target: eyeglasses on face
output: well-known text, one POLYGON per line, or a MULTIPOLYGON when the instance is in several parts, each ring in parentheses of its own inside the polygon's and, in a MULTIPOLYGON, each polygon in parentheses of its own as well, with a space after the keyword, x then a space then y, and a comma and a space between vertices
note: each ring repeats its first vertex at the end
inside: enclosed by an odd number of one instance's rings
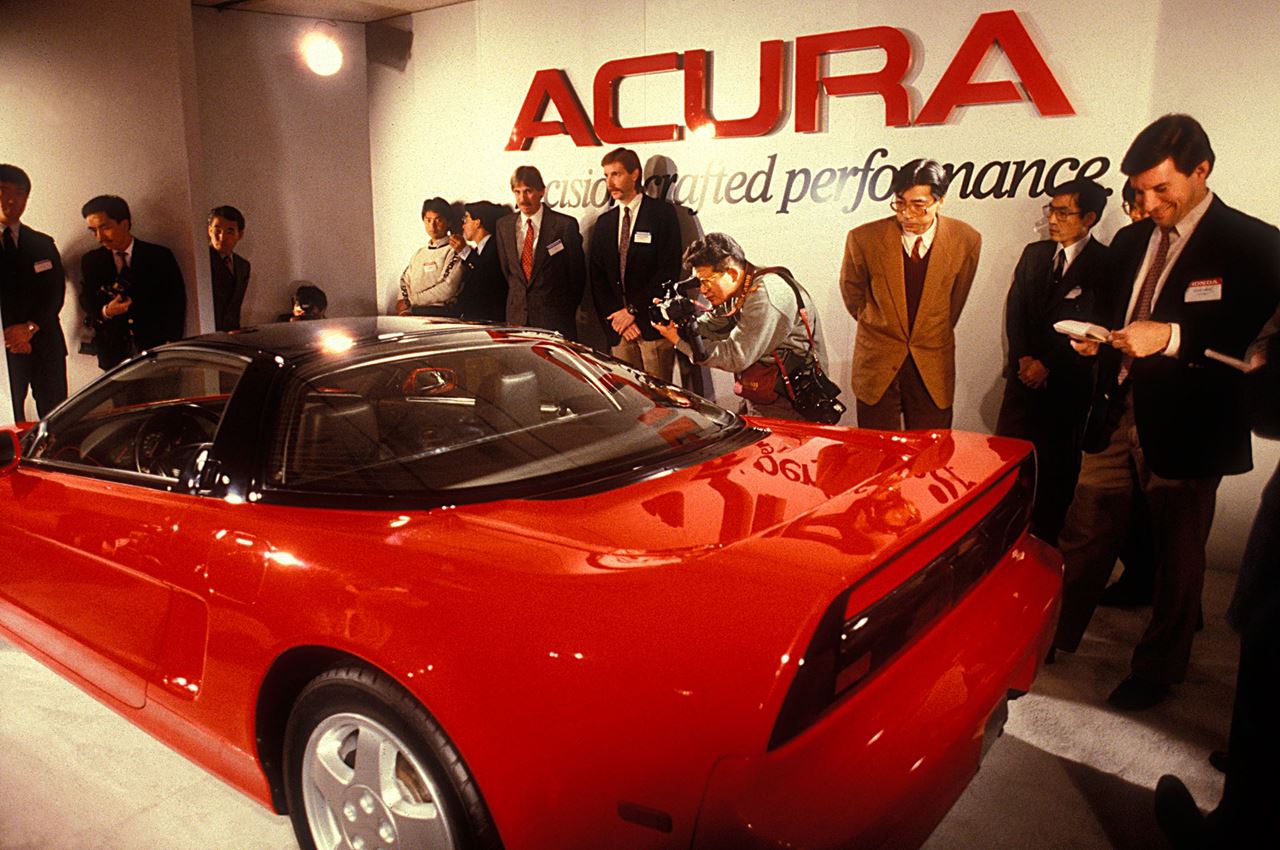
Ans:
POLYGON ((890 207, 894 212, 907 214, 913 216, 921 216, 927 213, 929 209, 938 203, 938 199, 927 201, 920 199, 907 202, 899 198, 890 201, 890 207))
POLYGON ((1041 208, 1046 219, 1053 218, 1061 220, 1069 219, 1072 217, 1080 216, 1081 212, 1077 210, 1073 211, 1063 207, 1056 207, 1051 204, 1047 204, 1041 208))

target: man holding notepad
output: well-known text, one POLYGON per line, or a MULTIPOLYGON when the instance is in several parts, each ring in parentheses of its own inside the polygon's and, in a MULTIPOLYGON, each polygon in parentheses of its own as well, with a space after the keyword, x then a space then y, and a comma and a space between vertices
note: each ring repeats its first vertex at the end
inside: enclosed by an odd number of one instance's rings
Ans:
POLYGON ((1075 496, 1059 540, 1066 564, 1063 605, 1054 647, 1068 651, 1076 649, 1108 578, 1127 527, 1132 489, 1141 487, 1150 506, 1157 567, 1152 618, 1133 655, 1131 674, 1110 694, 1109 703, 1123 710, 1140 710, 1160 703, 1185 676, 1200 606, 1207 540, 1221 476, 1246 472, 1252 467, 1250 432, 1243 413, 1240 372, 1209 357, 1207 350, 1239 358, 1280 301, 1280 230, 1223 204, 1205 185, 1215 158, 1204 128, 1188 115, 1166 115, 1142 130, 1120 164, 1149 218, 1121 230, 1113 240, 1110 285, 1113 303, 1095 313, 1097 323, 1113 329, 1108 344, 1076 342, 1077 351, 1100 355, 1098 380, 1085 437, 1086 451, 1075 496))

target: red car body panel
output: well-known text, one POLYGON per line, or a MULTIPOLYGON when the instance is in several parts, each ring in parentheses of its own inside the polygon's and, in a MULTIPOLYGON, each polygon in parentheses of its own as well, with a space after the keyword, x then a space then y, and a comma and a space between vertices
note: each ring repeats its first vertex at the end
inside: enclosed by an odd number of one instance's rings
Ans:
POLYGON ((796 738, 770 751, 770 736, 801 659, 827 606, 851 586, 850 612, 872 604, 949 547, 1000 499, 1030 448, 1019 441, 948 432, 895 435, 769 421, 767 437, 725 456, 605 492, 565 499, 511 500, 416 511, 350 510, 265 504, 170 493, 22 465, 0 476, 0 546, 5 563, 0 593, 0 630, 171 746, 269 807, 273 801, 256 735, 260 691, 277 659, 300 647, 327 647, 380 668, 414 694, 442 725, 465 759, 509 850, 761 846, 830 847, 920 842, 949 808, 977 768, 985 722, 1011 689, 1028 689, 1056 619, 1061 565, 1053 551, 1026 536, 938 623, 796 738), (668 832, 621 819, 620 804, 668 815, 668 832))

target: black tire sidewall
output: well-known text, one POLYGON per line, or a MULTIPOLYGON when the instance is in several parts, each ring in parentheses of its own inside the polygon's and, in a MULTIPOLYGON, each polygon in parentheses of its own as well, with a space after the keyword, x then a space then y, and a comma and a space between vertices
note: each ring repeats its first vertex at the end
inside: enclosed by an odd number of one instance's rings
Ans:
POLYGON ((437 802, 453 827, 459 849, 476 847, 475 828, 463 805, 453 777, 443 762, 434 738, 439 737, 445 746, 452 747, 434 719, 397 685, 368 670, 349 668, 323 674, 304 688, 293 708, 286 729, 284 752, 284 781, 290 816, 301 850, 317 850, 310 833, 302 787, 302 761, 310 735, 322 721, 334 715, 347 713, 361 715, 382 725, 403 742, 430 776, 442 796, 437 802))

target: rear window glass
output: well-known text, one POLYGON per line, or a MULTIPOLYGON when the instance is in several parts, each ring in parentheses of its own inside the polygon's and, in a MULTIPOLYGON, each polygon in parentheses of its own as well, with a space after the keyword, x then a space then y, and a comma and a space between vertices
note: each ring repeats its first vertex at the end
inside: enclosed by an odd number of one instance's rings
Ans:
POLYGON ((287 395, 270 454, 268 480, 274 487, 306 491, 405 494, 487 487, 573 473, 603 472, 659 461, 715 441, 741 421, 702 398, 654 380, 626 366, 598 358, 587 349, 557 340, 531 337, 460 345, 446 350, 394 354, 302 377, 287 395))

